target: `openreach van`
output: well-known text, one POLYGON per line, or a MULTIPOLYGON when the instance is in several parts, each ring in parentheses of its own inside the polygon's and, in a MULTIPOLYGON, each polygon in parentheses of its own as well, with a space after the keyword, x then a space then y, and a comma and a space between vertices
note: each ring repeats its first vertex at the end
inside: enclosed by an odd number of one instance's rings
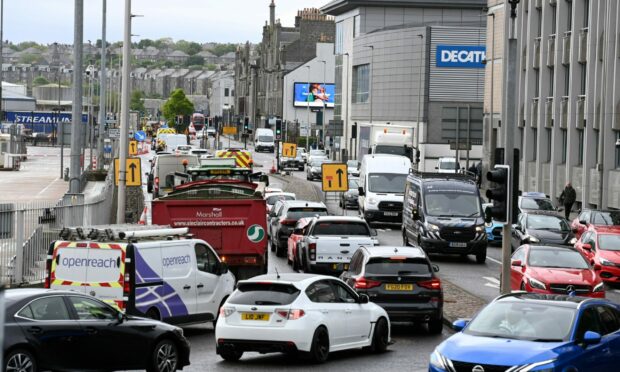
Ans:
POLYGON ((257 128, 255 131, 255 152, 265 151, 273 153, 275 150, 274 134, 272 129, 264 128, 257 128))
POLYGON ((412 171, 407 179, 403 212, 403 221, 402 230, 404 245, 419 245, 426 253, 457 254, 462 256, 474 255, 478 263, 486 262, 487 241, 481 200, 475 179, 470 176, 461 174, 427 173, 412 171))
POLYGON ((359 197, 358 202, 361 214, 368 223, 375 222, 401 222, 402 218, 403 203, 406 179, 411 167, 411 162, 407 157, 394 155, 382 154, 371 154, 363 157, 362 164, 360 168, 359 185, 359 197))
POLYGON ((109 303, 128 314, 157 319, 173 324, 187 324, 217 320, 220 306, 234 289, 235 278, 210 245, 203 240, 183 238, 189 229, 174 229, 155 226, 130 226, 127 231, 114 231, 108 227, 94 228, 62 229, 61 234, 62 240, 55 241, 50 245, 47 258, 45 287, 54 289, 69 290, 89 294, 109 303))

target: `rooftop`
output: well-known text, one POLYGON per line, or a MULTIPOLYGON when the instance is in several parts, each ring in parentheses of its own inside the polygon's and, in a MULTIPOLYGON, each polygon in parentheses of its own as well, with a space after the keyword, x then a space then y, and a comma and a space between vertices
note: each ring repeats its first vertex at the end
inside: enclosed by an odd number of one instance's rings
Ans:
POLYGON ((332 15, 339 15, 351 10, 361 7, 389 7, 393 8, 402 7, 446 8, 465 8, 476 9, 484 7, 488 4, 486 0, 334 0, 319 9, 325 14, 332 15))

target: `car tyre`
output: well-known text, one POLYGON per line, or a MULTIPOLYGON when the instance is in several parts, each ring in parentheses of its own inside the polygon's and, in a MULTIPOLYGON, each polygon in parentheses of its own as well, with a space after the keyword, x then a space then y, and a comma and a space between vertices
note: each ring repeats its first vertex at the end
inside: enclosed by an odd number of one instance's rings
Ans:
POLYGON ((432 319, 427 322, 427 327, 430 334, 439 334, 442 332, 443 328, 443 317, 441 316, 438 318, 432 319))
POLYGON ((312 340, 311 347, 309 354, 309 359, 313 362, 318 364, 323 363, 328 359, 329 353, 329 335, 327 329, 322 326, 315 330, 312 340))
POLYGON ((169 339, 162 339, 155 347, 151 356, 150 365, 147 371, 150 372, 173 372, 177 370, 179 359, 178 349, 175 343, 169 339))
POLYGON ((479 264, 484 264, 486 261, 487 253, 486 248, 481 250, 476 253, 476 262, 479 264))
POLYGON ((389 329, 387 321, 385 318, 380 318, 376 323, 371 345, 371 351, 377 353, 381 353, 386 351, 389 344, 389 329))
POLYGON ((34 372, 38 371, 36 359, 33 354, 29 351, 24 349, 17 349, 13 350, 6 355, 5 360, 4 371, 15 371, 34 372))
POLYGON ((230 350, 220 350, 219 353, 220 357, 225 360, 229 362, 236 362, 242 357, 243 353, 242 351, 230 350))

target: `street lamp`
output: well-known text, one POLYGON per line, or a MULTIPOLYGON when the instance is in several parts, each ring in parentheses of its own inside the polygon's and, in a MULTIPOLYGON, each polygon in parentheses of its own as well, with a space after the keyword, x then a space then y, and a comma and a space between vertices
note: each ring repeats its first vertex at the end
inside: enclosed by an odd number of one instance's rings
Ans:
POLYGON ((306 149, 309 153, 310 149, 309 140, 309 134, 311 126, 310 123, 310 100, 309 102, 310 96, 310 71, 311 67, 311 65, 304 66, 308 69, 307 74, 307 89, 308 89, 306 98, 307 110, 307 118, 306 139, 306 149))
MULTIPOLYGON (((322 118, 323 116, 322 125, 323 126, 321 140, 323 143, 324 149, 325 147, 326 127, 325 123, 326 115, 326 103, 324 99, 321 99, 323 107, 322 108, 322 118)), ((328 63, 324 60, 319 60, 316 62, 323 63, 323 88, 326 95, 327 88, 326 90, 326 63, 328 63)), ((326 96, 325 94, 324 97, 326 96)))
POLYGON ((364 46, 371 49, 371 77, 370 86, 371 84, 370 91, 370 123, 374 122, 373 121, 373 107, 374 97, 373 93, 374 87, 374 47, 373 45, 364 46))
MULTIPOLYGON (((419 75, 418 90, 418 103, 417 116, 416 131, 415 135, 416 143, 415 145, 416 151, 419 151, 419 139, 420 129, 421 111, 422 79, 422 70, 423 60, 422 62, 423 55, 424 41, 423 43, 424 37, 423 33, 416 36, 420 39, 419 66, 418 77, 419 75)), ((416 169, 419 170, 419 161, 416 164, 416 169)))

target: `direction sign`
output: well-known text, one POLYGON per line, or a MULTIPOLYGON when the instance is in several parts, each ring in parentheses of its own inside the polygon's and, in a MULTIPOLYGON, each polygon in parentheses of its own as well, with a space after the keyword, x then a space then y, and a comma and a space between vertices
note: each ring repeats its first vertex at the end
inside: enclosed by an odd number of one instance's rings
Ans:
POLYGON ((223 129, 223 134, 234 135, 238 134, 237 133, 237 128, 233 126, 225 126, 221 129, 223 129))
POLYGON ((134 135, 135 140, 139 142, 141 142, 145 141, 146 137, 146 133, 143 131, 137 131, 134 135))
POLYGON ((129 152, 128 152, 130 156, 134 156, 138 154, 138 145, 137 141, 133 140, 131 141, 129 141, 129 152))
POLYGON ((297 157, 297 145, 293 143, 283 143, 282 148, 282 153, 284 157, 295 158, 297 157))
POLYGON ((344 163, 323 163, 322 166, 322 190, 325 192, 344 192, 348 191, 348 182, 347 165, 344 163))
MULTIPOLYGON (((141 186, 142 181, 141 178, 141 163, 140 158, 126 158, 126 187, 137 186, 141 186)), ((115 174, 115 183, 117 187, 119 185, 120 175, 120 162, 119 158, 115 158, 114 166, 115 174)))
POLYGON ((109 136, 110 138, 114 138, 116 139, 120 138, 120 129, 118 128, 111 128, 107 131, 109 132, 109 136))

